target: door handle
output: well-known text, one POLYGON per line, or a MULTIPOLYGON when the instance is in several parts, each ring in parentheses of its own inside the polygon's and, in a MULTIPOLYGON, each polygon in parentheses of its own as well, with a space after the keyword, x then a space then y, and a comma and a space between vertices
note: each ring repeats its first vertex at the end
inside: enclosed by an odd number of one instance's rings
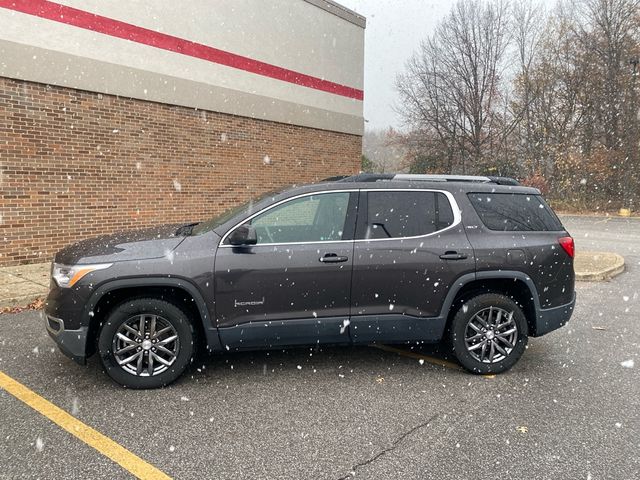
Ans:
POLYGON ((440 259, 447 260, 461 260, 466 259, 468 258, 467 254, 459 254, 458 252, 452 251, 448 251, 444 254, 439 256, 440 259))
POLYGON ((323 263, 339 263, 346 262, 349 258, 345 256, 338 256, 337 254, 333 253, 328 253, 321 257, 320 256, 319 261, 323 263))

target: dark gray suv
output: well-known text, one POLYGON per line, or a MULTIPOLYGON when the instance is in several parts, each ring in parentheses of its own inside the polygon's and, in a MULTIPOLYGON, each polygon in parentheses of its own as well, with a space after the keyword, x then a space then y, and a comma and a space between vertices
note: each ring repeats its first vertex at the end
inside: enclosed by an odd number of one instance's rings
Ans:
POLYGON ((567 323, 575 305, 573 257, 574 242, 537 190, 521 186, 512 179, 487 177, 361 174, 269 194, 202 223, 166 226, 96 238, 68 246, 54 257, 51 288, 45 307, 46 327, 63 352, 81 364, 96 351, 109 375, 120 384, 137 389, 165 386, 180 376, 200 347, 210 352, 306 345, 396 343, 412 345, 445 341, 461 365, 473 373, 503 372, 515 364, 524 351, 529 336, 541 336, 567 323))

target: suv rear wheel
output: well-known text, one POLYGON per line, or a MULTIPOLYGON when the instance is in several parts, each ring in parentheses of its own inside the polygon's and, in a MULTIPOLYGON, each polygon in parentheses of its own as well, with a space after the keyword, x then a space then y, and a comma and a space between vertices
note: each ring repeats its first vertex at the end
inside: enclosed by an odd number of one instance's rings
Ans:
POLYGON ((101 329, 98 341, 98 352, 107 373, 117 382, 126 387, 138 389, 163 387, 176 380, 182 373, 191 360, 194 352, 194 333, 193 328, 186 314, 177 306, 166 301, 152 298, 136 298, 122 303, 113 309, 101 329))
POLYGON ((524 352, 528 338, 527 321, 520 307, 512 300, 504 295, 496 294, 483 294, 474 297, 465 302, 454 316, 450 330, 450 339, 454 355, 463 367, 469 371, 478 374, 499 373, 508 370, 517 362, 524 352))

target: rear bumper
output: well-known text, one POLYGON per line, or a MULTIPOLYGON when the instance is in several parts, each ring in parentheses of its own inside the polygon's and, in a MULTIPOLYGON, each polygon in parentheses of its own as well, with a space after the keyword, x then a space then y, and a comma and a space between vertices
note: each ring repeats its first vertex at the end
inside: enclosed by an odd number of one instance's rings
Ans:
POLYGON ((66 330, 64 327, 64 320, 43 313, 43 316, 47 331, 51 337, 56 343, 62 353, 76 362, 82 365, 86 364, 86 346, 88 334, 88 327, 81 327, 75 330, 66 330))
POLYGON ((539 310, 537 319, 535 332, 532 332, 532 336, 536 337, 544 335, 565 325, 570 319, 574 310, 576 299, 576 293, 574 292, 572 301, 564 305, 552 308, 539 310))

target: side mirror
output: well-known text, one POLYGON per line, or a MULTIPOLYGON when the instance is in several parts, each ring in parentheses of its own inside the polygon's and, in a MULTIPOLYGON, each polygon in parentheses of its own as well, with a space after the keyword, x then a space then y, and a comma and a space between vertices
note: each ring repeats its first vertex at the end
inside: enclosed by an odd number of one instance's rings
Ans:
POLYGON ((236 246, 253 245, 257 244, 257 236, 256 231, 254 226, 247 224, 238 227, 229 235, 228 239, 230 244, 236 246))

